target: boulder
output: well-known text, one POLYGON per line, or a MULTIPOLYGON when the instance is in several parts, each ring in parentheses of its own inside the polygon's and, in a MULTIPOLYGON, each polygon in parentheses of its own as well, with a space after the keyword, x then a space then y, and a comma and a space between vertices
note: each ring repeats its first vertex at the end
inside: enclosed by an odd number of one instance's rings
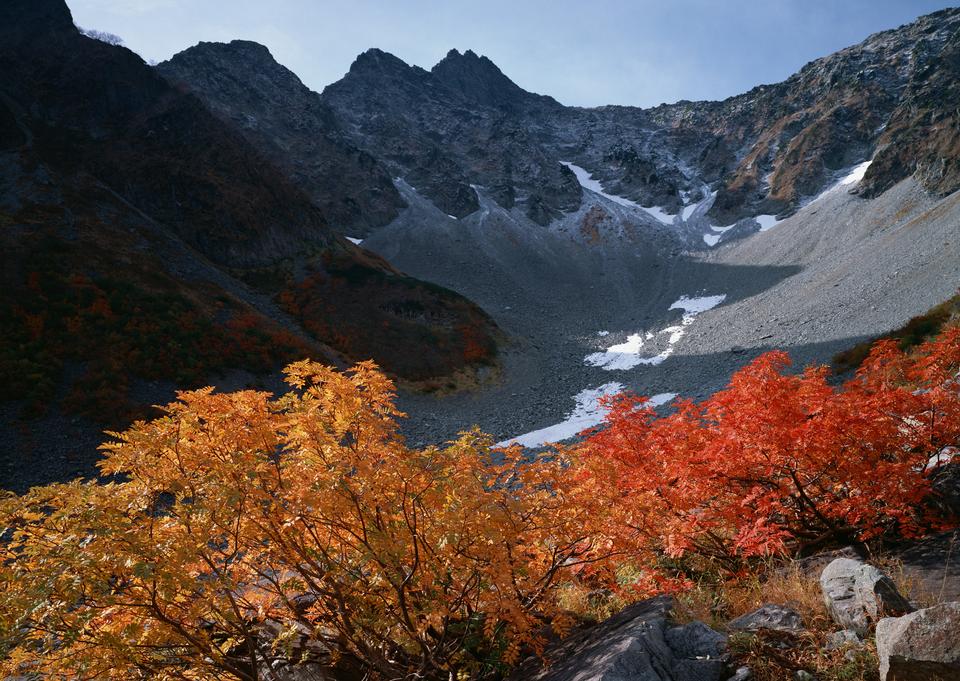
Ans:
POLYGON ((821 572, 820 583, 826 605, 834 621, 841 626, 864 637, 879 619, 886 616, 898 616, 913 611, 912 606, 899 592, 891 579, 874 566, 848 558, 837 558, 821 572))
POLYGON ((545 650, 546 666, 537 658, 527 659, 510 679, 517 681, 720 681, 728 676, 725 659, 726 637, 699 622, 680 626, 670 624, 669 614, 674 604, 670 597, 657 597, 633 604, 607 620, 573 634, 545 650))
POLYGON ((761 630, 769 630, 793 632, 798 632, 804 629, 801 617, 796 611, 788 607, 775 604, 766 604, 754 611, 743 615, 729 622, 727 626, 732 630, 737 631, 755 632, 761 630))
POLYGON ((960 602, 951 602, 920 610, 904 616, 881 619, 876 627, 876 640, 880 666, 881 681, 960 681, 960 602))
POLYGON ((945 602, 960 601, 960 530, 952 530, 911 542, 896 558, 900 561, 904 575, 911 581, 913 591, 922 597, 931 598, 936 602, 945 602))

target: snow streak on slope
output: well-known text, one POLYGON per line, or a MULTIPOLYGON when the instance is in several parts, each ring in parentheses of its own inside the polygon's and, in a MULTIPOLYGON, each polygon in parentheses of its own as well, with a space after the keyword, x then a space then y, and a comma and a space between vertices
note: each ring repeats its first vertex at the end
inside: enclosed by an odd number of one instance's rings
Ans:
MULTIPOLYGON (((530 448, 540 447, 572 438, 584 430, 601 424, 608 411, 601 402, 604 397, 611 396, 623 391, 624 387, 621 383, 611 382, 593 389, 583 390, 574 397, 576 406, 563 422, 540 429, 499 443, 501 447, 517 444, 530 448)), ((677 396, 673 393, 663 393, 651 397, 648 402, 648 406, 657 407, 667 403, 677 396)))
MULTIPOLYGON (((654 338, 655 334, 649 332, 630 335, 626 342, 612 346, 602 353, 595 353, 585 358, 585 363, 608 370, 627 370, 642 364, 655 365, 662 363, 672 352, 675 345, 698 314, 711 309, 722 303, 727 298, 725 294, 709 296, 692 297, 682 296, 667 309, 684 311, 680 324, 662 329, 659 333, 668 335, 666 349, 653 357, 640 357, 640 350, 645 342, 654 338)), ((603 398, 624 391, 622 383, 610 382, 595 388, 583 390, 574 397, 576 407, 562 422, 503 441, 498 446, 517 444, 531 448, 572 438, 582 431, 602 423, 607 413, 602 403, 603 398)), ((654 407, 662 406, 676 397, 676 393, 661 393, 649 398, 648 405, 654 407)))
POLYGON ((669 214, 661 207, 645 207, 627 198, 606 193, 600 182, 594 179, 589 171, 570 162, 561 160, 561 164, 567 166, 575 175, 581 186, 600 195, 609 200, 621 205, 635 208, 643 211, 661 223, 667 225, 673 225, 676 216, 669 214))
POLYGON ((803 204, 804 207, 820 200, 826 196, 834 192, 844 188, 850 188, 861 181, 872 162, 870 159, 857 165, 847 169, 842 175, 839 180, 818 195, 803 204))
POLYGON ((773 215, 763 214, 765 215, 758 215, 754 218, 760 227, 760 232, 766 231, 777 225, 780 221, 773 215))
POLYGON ((586 364, 602 368, 609 371, 616 370, 628 370, 640 365, 659 365, 671 355, 675 345, 683 336, 687 327, 691 325, 698 314, 717 306, 724 301, 726 296, 722 294, 718 295, 691 298, 683 296, 669 307, 669 310, 680 309, 684 311, 680 324, 667 327, 655 334, 651 332, 631 334, 625 342, 608 347, 605 351, 590 354, 583 359, 586 364), (657 354, 645 357, 640 354, 645 343, 655 337, 655 335, 667 335, 666 347, 657 354))

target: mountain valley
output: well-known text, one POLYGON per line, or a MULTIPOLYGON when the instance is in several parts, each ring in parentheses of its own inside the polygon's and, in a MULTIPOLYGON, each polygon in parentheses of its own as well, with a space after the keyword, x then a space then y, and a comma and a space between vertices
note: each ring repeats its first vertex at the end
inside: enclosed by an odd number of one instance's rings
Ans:
MULTIPOLYGON (((266 381, 282 360, 305 353, 341 364, 371 357, 400 381, 405 430, 415 445, 446 439, 475 424, 500 439, 540 444, 537 431, 568 436, 601 420, 597 396, 625 388, 666 402, 674 395, 702 399, 723 385, 732 372, 769 348, 788 348, 798 365, 829 361, 837 352, 899 326, 954 294, 960 279, 955 138, 960 11, 945 10, 810 63, 792 78, 719 102, 679 102, 650 109, 623 107, 575 108, 521 89, 484 56, 453 50, 428 72, 375 48, 360 54, 344 78, 315 94, 256 42, 201 43, 150 69, 129 51, 78 35, 62 3, 10 4, 4 71, 21 77, 6 80, 3 102, 8 218, 20 226, 44 220, 48 226, 9 245, 6 291, 35 291, 33 305, 72 304, 94 336, 110 325, 91 321, 97 295, 120 307, 134 305, 100 280, 123 261, 139 267, 132 290, 182 296, 185 315, 217 321, 171 342, 169 326, 155 332, 180 349, 222 326, 255 330, 240 350, 192 362, 174 383, 266 381), (54 281, 24 265, 55 241, 70 245, 54 281), (28 74, 40 68, 59 70, 57 85, 35 93, 28 74), (69 159, 49 156, 52 142, 73 150, 69 159), (69 211, 55 230, 47 217, 69 211)), ((23 400, 4 406, 4 436, 16 453, 5 465, 51 448, 72 461, 100 435, 84 414, 119 402, 121 416, 172 394, 162 366, 171 356, 125 340, 70 348, 66 328, 54 347, 36 347, 29 361, 42 369, 28 404, 55 402, 37 415, 47 432, 66 420, 70 435, 58 444, 17 435, 23 400), (125 378, 106 389, 97 378, 121 362, 125 378)), ((9 299, 9 320, 44 314, 19 308, 9 299)), ((128 330, 141 322, 131 310, 116 310, 128 330)), ((59 460, 38 467, 55 478, 59 460)))

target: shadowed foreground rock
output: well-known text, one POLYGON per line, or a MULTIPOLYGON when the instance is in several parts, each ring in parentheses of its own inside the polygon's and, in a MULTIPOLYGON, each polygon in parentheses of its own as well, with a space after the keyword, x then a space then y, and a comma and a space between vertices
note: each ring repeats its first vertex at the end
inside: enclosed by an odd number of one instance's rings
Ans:
POLYGON ((881 619, 877 626, 876 637, 882 681, 960 681, 960 602, 942 604, 900 617, 881 619))
POLYGON ((595 626, 574 634, 546 650, 547 666, 543 666, 538 659, 528 659, 511 678, 515 681, 717 681, 726 677, 726 663, 723 658, 726 647, 726 637, 699 622, 681 626, 673 626, 667 618, 674 602, 668 597, 657 597, 631 605, 613 617, 595 626))
POLYGON ((728 627, 733 630, 754 632, 760 630, 766 630, 798 632, 804 629, 800 614, 788 607, 775 604, 765 604, 761 608, 741 616, 729 622, 728 627))
POLYGON ((882 617, 900 615, 913 611, 912 607, 898 591, 893 581, 874 566, 847 558, 839 558, 828 564, 821 574, 820 583, 826 606, 835 622, 861 636, 868 633, 872 625, 882 617))

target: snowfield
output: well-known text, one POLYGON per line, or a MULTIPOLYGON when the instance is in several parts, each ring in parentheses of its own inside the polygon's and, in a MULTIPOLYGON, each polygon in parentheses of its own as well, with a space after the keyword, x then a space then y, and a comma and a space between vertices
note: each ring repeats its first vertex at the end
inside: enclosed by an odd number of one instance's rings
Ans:
POLYGON ((605 351, 589 354, 584 359, 585 364, 602 368, 609 371, 618 370, 629 370, 641 365, 659 365, 671 355, 676 344, 683 336, 687 327, 691 325, 698 314, 720 305, 726 298, 725 294, 692 298, 683 296, 672 304, 667 310, 679 309, 684 311, 680 324, 663 328, 656 334, 651 332, 630 334, 625 342, 610 346, 605 351), (654 356, 642 357, 641 352, 646 341, 653 339, 657 335, 667 335, 666 347, 654 356))
POLYGON ((802 204, 803 208, 819 201, 825 197, 844 188, 851 188, 862 180, 872 161, 868 160, 847 169, 842 173, 840 178, 832 185, 808 201, 802 204))
MULTIPOLYGON (((500 447, 504 447, 516 444, 529 448, 535 448, 570 439, 586 429, 594 427, 602 423, 608 411, 602 403, 603 398, 618 394, 624 390, 624 386, 616 382, 611 382, 592 389, 583 390, 574 397, 576 405, 573 411, 561 422, 496 444, 500 447)), ((647 404, 655 408, 664 405, 676 397, 676 393, 662 393, 649 398, 647 404)))
POLYGON ((663 224, 670 225, 674 224, 676 216, 668 213, 661 207, 644 207, 630 199, 605 192, 600 182, 594 179, 589 171, 568 161, 559 162, 570 169, 575 175, 581 186, 619 205, 631 207, 641 210, 663 224))
POLYGON ((760 227, 759 231, 763 232, 768 230, 777 225, 780 221, 773 215, 768 215, 758 215, 754 218, 760 227))

